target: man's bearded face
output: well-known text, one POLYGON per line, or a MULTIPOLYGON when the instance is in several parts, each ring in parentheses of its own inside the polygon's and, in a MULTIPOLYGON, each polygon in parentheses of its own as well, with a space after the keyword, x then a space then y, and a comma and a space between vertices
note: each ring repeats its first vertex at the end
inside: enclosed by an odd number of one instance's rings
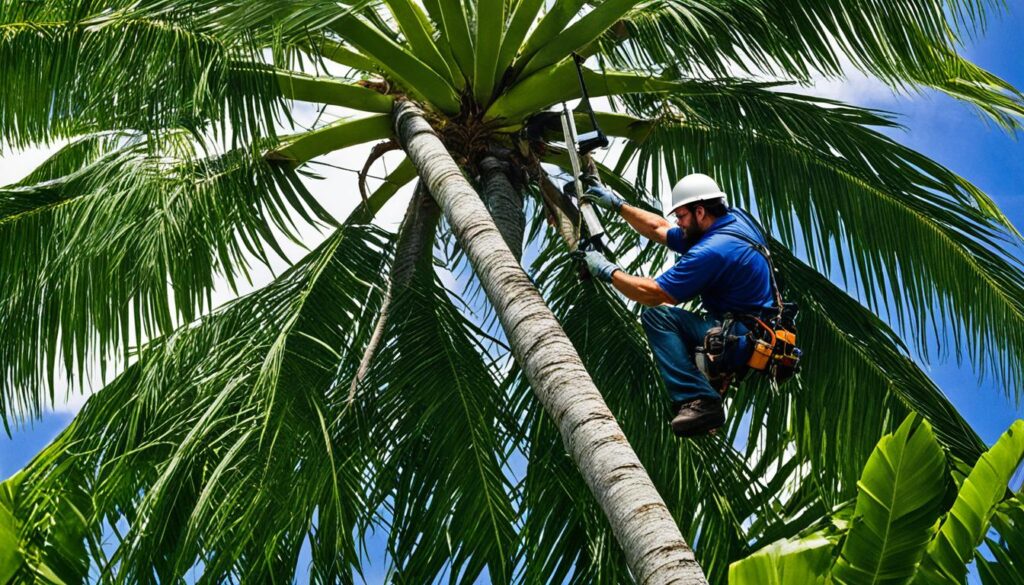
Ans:
POLYGON ((685 207, 681 207, 675 211, 676 220, 677 226, 683 229, 683 235, 684 243, 688 245, 693 245, 704 235, 705 231, 699 226, 698 221, 693 211, 685 207))

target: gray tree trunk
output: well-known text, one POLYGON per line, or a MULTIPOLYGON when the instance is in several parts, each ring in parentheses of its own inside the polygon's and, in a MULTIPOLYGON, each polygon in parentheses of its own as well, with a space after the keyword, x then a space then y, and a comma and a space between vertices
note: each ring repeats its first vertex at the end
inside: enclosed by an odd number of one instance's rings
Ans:
POLYGON ((503 238, 515 257, 517 261, 521 261, 525 223, 525 216, 523 208, 523 199, 521 195, 514 187, 506 174, 507 164, 492 156, 487 156, 480 162, 481 172, 481 181, 484 193, 485 203, 495 222, 503 238))
POLYGON ((644 585, 679 584, 707 584, 704 576, 672 516, 583 365, 576 350, 509 249, 486 208, 416 105, 406 101, 395 104, 395 126, 401 144, 443 211, 496 312, 517 360, 539 400, 560 430, 566 448, 609 521, 636 581, 644 585))
POLYGON ((350 386, 346 404, 352 404, 357 393, 357 389, 369 370, 386 328, 392 300, 396 294, 409 284, 419 265, 425 263, 429 265, 432 261, 433 236, 440 218, 440 210, 423 183, 419 181, 402 223, 398 230, 394 260, 378 320, 350 386))

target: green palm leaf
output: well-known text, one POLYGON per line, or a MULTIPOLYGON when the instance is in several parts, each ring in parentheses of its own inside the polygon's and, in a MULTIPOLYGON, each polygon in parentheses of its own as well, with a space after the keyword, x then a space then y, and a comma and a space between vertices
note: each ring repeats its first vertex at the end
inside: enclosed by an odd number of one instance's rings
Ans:
POLYGON ((453 582, 474 583, 486 567, 492 583, 510 582, 515 548, 514 514, 510 498, 513 489, 506 474, 507 430, 506 400, 495 381, 495 373, 480 358, 487 352, 478 339, 479 332, 462 317, 434 276, 428 253, 409 285, 393 292, 385 339, 363 384, 369 417, 375 422, 374 441, 379 447, 373 508, 383 506, 390 518, 389 548, 398 578, 405 583, 431 583, 447 572, 453 582))
POLYGON ((726 3, 654 0, 637 8, 623 20, 614 33, 603 37, 602 52, 616 68, 639 69, 652 72, 674 71, 696 76, 709 72, 716 78, 726 77, 738 66, 755 76, 778 76, 810 83, 815 73, 838 78, 850 65, 904 91, 913 86, 933 87, 974 105, 1008 129, 1019 128, 1024 110, 1024 96, 1011 85, 961 58, 954 50, 963 43, 948 22, 952 16, 964 30, 984 27, 986 1, 949 2, 927 0, 901 0, 896 2, 878 3, 857 0, 835 3, 812 0, 748 0, 726 3))
POLYGON ((0 102, 0 119, 4 127, 4 143, 20 147, 93 131, 194 127, 199 120, 208 119, 226 122, 245 140, 247 135, 273 135, 272 117, 262 115, 275 109, 275 93, 271 78, 234 74, 230 47, 212 35, 195 30, 182 23, 163 21, 127 11, 84 13, 50 3, 4 1, 0 6, 0 63, 4 63, 4 94, 0 102))
MULTIPOLYGON (((64 485, 61 490, 44 493, 34 493, 24 482, 26 474, 19 473, 0 483, 0 581, 13 585, 35 583, 70 583, 83 582, 89 570, 87 542, 88 530, 85 519, 91 512, 89 496, 83 485, 64 485), (47 515, 39 514, 40 508, 48 509, 47 515)), ((98 544, 90 539, 88 544, 93 552, 98 549, 98 544)), ((56 451, 52 445, 48 450, 56 451)))
POLYGON ((789 585, 795 583, 811 585, 824 585, 828 582, 825 576, 832 559, 831 553, 836 541, 824 534, 815 533, 803 538, 777 542, 767 546, 740 562, 733 564, 729 570, 729 582, 733 585, 789 585))
POLYGON ((0 190, 0 258, 4 267, 0 277, 5 296, 0 308, 3 413, 38 414, 61 362, 70 379, 80 378, 87 360, 98 355, 103 369, 113 349, 126 349, 146 336, 170 331, 176 322, 190 322, 206 307, 218 276, 232 284, 246 277, 251 256, 268 263, 265 245, 283 255, 271 226, 288 237, 295 233, 292 216, 310 223, 333 221, 305 189, 294 172, 265 163, 259 154, 245 149, 204 158, 186 135, 167 136, 159 146, 130 137, 103 136, 88 138, 57 153, 33 178, 44 179, 58 172, 74 171, 36 183, 17 185, 0 190))
MULTIPOLYGON (((890 425, 911 410, 926 418, 942 443, 958 457, 972 464, 985 451, 982 441, 951 405, 940 389, 910 360, 907 350, 896 334, 879 318, 821 275, 776 244, 772 250, 777 265, 786 280, 788 293, 802 307, 798 322, 798 334, 804 347, 814 348, 814 354, 809 355, 800 374, 800 388, 791 395, 773 400, 755 391, 749 398, 753 412, 774 412, 776 417, 789 410, 799 452, 806 451, 821 478, 837 478, 836 486, 850 485, 871 449, 871 438, 890 430, 890 425), (819 355, 830 355, 828 360, 818 359, 819 355), (828 437, 844 437, 832 442, 828 437)), ((748 444, 766 440, 771 450, 773 437, 760 431, 748 438, 748 444)))
MULTIPOLYGON (((302 540, 310 538, 317 573, 348 583, 359 564, 354 533, 357 523, 369 521, 364 502, 368 446, 358 417, 343 415, 348 390, 344 385, 354 369, 373 322, 367 318, 379 306, 381 291, 370 283, 384 266, 384 241, 379 231, 364 227, 341 229, 305 259, 266 288, 234 302, 198 323, 145 346, 136 363, 90 400, 60 440, 60 455, 33 462, 26 472, 33 492, 43 494, 70 481, 87 485, 98 510, 89 527, 98 534, 104 517, 114 522, 123 517, 128 524, 106 569, 120 582, 139 582, 153 575, 165 581, 180 578, 201 561, 203 578, 216 583, 233 575, 262 582, 291 580, 302 540)), ((39 514, 55 514, 44 506, 39 514)))
MULTIPOLYGON (((830 526, 787 540, 781 540, 730 566, 730 583, 789 583, 797 571, 803 583, 939 583, 964 582, 970 562, 995 513, 1000 514, 995 525, 1014 545, 1021 544, 1015 523, 1021 519, 1018 500, 1006 497, 1006 483, 1024 456, 1024 443, 1021 439, 1024 421, 1017 421, 978 462, 962 485, 951 510, 943 517, 941 513, 948 490, 935 488, 950 484, 942 454, 927 423, 911 415, 894 434, 882 438, 863 472, 853 519, 849 524, 838 518, 843 512, 834 513, 830 526), (828 562, 839 545, 841 549, 834 565, 828 562), (995 509, 1002 500, 999 513, 995 509)), ((984 563, 981 572, 986 583, 1014 583, 1019 574, 999 543, 993 550, 998 560, 984 563)))
POLYGON ((1024 584, 1024 566, 1021 562, 1024 554, 1024 507, 1019 493, 1016 498, 1002 502, 992 518, 992 523, 998 534, 998 539, 987 536, 985 540, 988 549, 992 554, 992 559, 982 555, 980 550, 975 553, 975 563, 983 585, 1017 585, 1024 584))

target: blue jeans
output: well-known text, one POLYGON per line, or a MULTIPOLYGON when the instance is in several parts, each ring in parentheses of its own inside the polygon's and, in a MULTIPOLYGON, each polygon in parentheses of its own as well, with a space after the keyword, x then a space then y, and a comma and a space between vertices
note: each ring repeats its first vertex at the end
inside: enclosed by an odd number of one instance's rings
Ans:
POLYGON ((679 404, 699 398, 708 398, 720 401, 720 396, 710 385, 707 379, 698 369, 694 361, 694 349, 703 344, 705 333, 715 324, 711 318, 704 318, 686 310, 664 305, 646 309, 640 318, 673 407, 677 408, 679 404))

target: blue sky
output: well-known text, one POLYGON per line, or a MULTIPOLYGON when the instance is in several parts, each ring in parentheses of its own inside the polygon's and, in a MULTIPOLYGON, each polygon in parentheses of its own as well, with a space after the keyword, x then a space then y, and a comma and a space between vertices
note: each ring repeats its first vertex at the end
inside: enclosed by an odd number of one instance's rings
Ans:
MULTIPOLYGON (((1018 229, 1024 232, 1024 144, 983 120, 971 109, 949 98, 933 93, 911 97, 894 98, 872 81, 865 80, 860 82, 824 85, 826 94, 862 105, 896 112, 907 129, 895 135, 899 141, 933 158, 978 185, 996 201, 1018 229)), ((1015 418, 1024 418, 1024 408, 1006 397, 1013 392, 980 380, 968 363, 958 365, 951 358, 943 362, 934 362, 925 370, 947 393, 955 405, 988 444, 993 443, 1015 418)), ((1021 34, 1024 29, 1024 3, 1013 2, 1012 13, 992 19, 986 34, 972 43, 965 52, 969 59, 1024 89, 1024 61, 1021 57, 1021 34)), ((71 413, 57 411, 15 430, 11 437, 0 432, 0 478, 8 476, 21 467, 70 421, 71 413)))

